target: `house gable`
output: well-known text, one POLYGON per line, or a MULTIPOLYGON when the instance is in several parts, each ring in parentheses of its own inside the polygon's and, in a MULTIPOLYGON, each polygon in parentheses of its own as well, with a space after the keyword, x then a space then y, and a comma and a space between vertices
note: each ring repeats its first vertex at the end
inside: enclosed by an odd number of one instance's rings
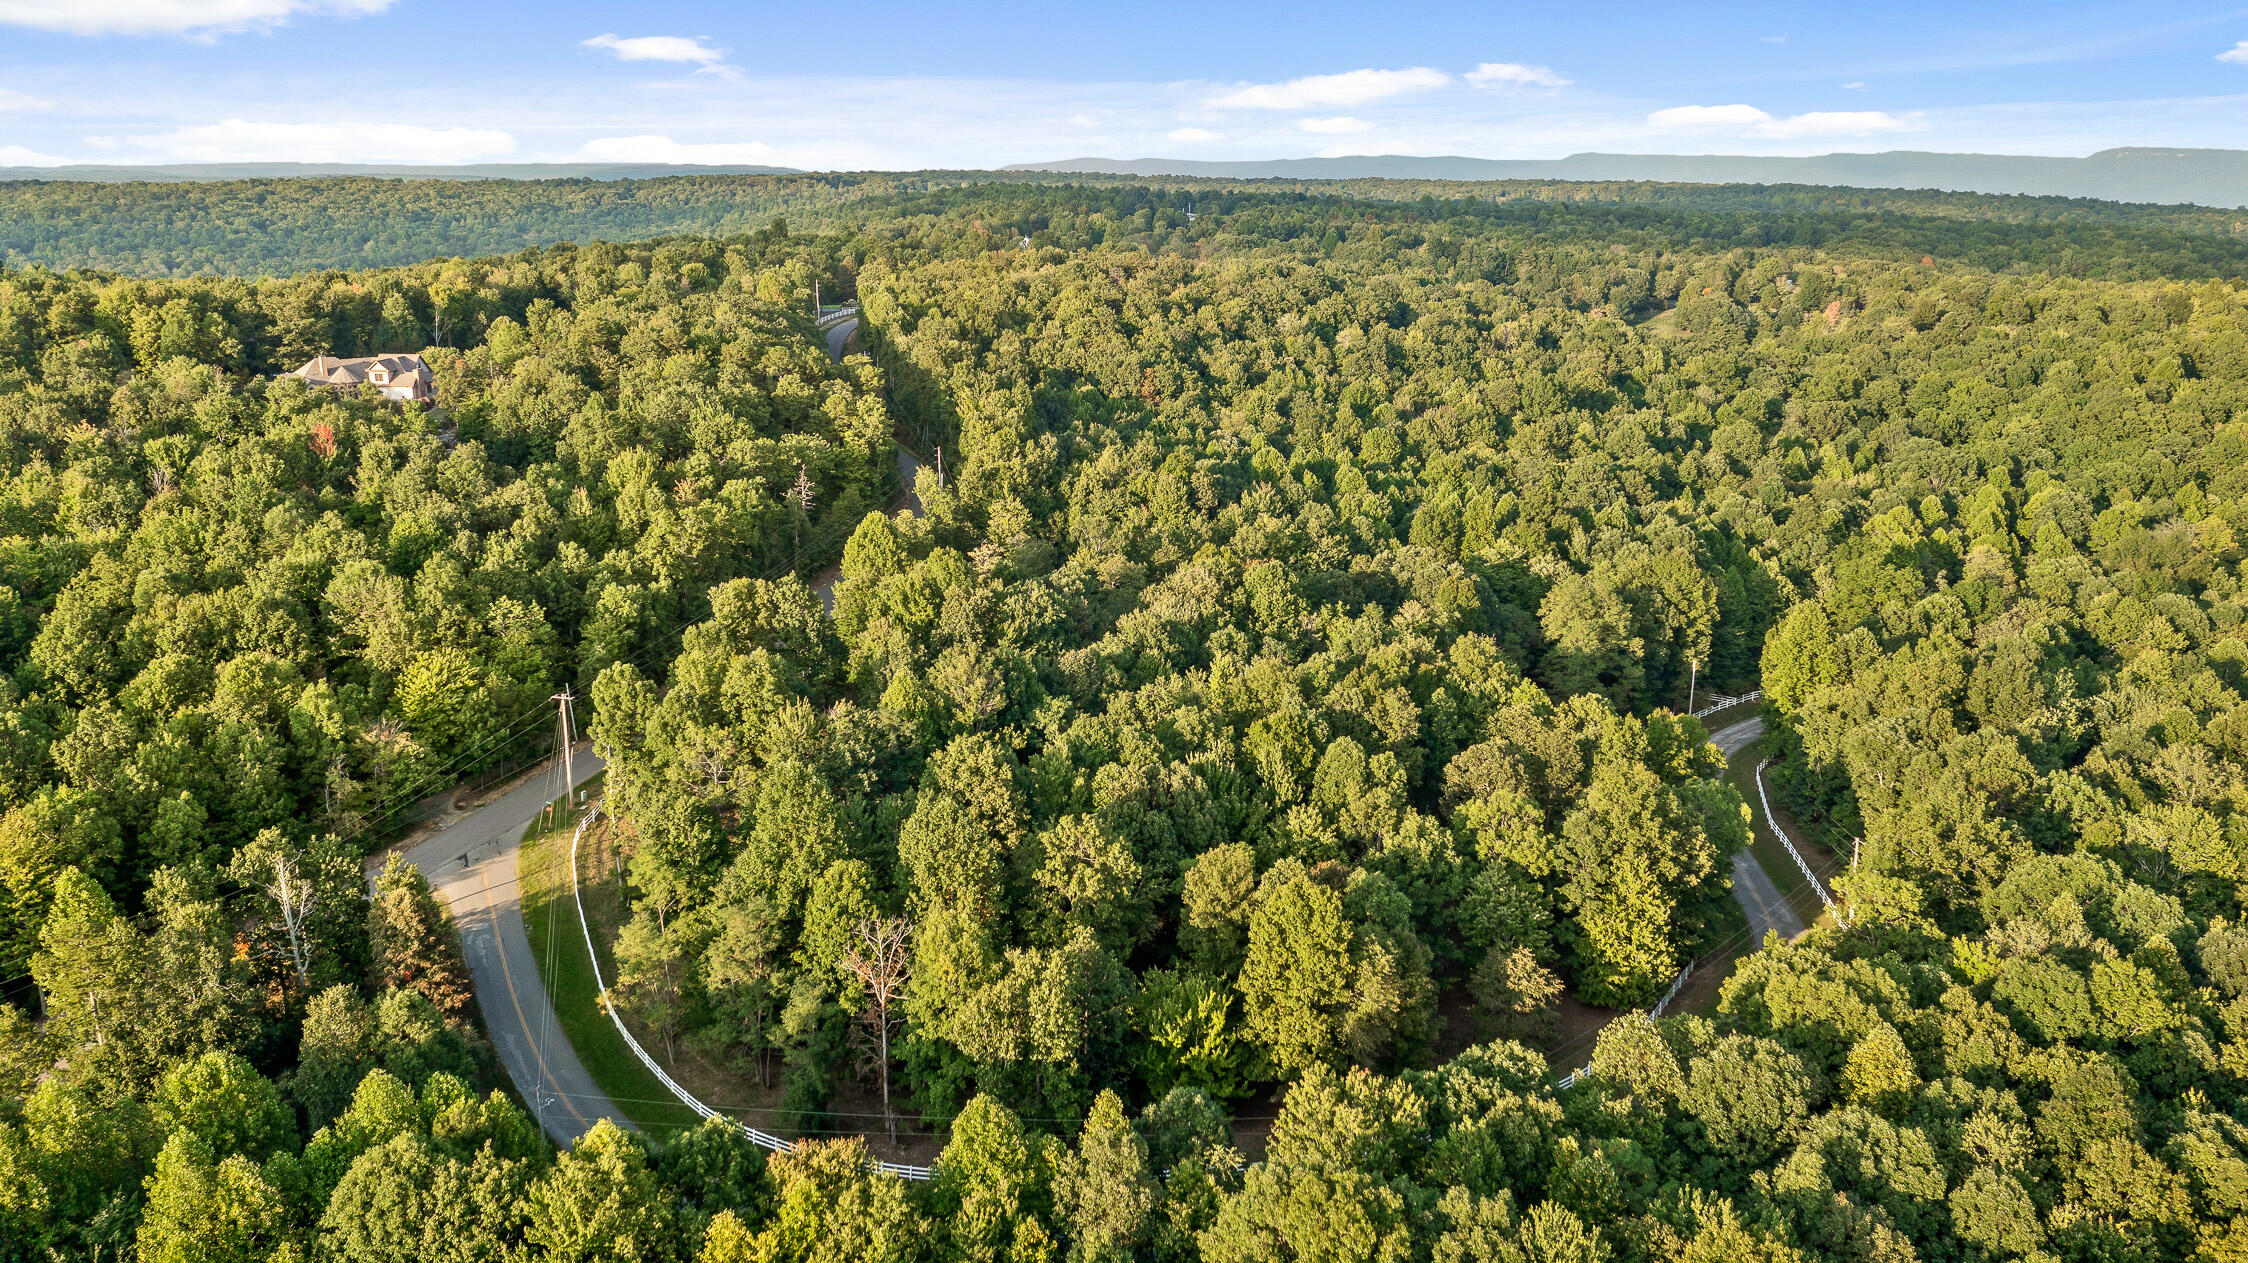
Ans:
POLYGON ((341 389, 352 389, 364 383, 375 386, 385 398, 403 402, 435 402, 434 376, 419 354, 408 353, 365 357, 341 358, 325 355, 316 356, 290 375, 314 383, 341 389))

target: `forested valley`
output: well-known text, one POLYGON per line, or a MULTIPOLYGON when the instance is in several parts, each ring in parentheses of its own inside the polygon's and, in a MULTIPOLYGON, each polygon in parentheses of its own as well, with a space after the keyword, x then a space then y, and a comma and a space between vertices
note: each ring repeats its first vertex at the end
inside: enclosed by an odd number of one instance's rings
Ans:
POLYGON ((0 283, 0 912, 0 1258, 832 1260, 2222 1260, 2248 1255, 2248 594, 2248 245, 2205 214, 1952 195, 1713 189, 1492 197, 1478 186, 1312 190, 1048 179, 885 190, 832 222, 263 279, 152 277, 10 265, 0 283), (542 753, 562 686, 585 693, 627 889, 614 999, 648 1040, 772 1089, 795 1150, 770 1156, 725 1124, 640 1136, 605 1124, 557 1153, 498 1074, 448 917, 420 872, 364 866, 426 793, 542 753), (1848 865, 1837 918, 1744 954, 1731 877, 1752 813, 1690 703, 1761 687, 1772 797, 1848 865), (442 402, 424 413, 274 378, 314 354, 423 350, 442 402), (879 1082, 936 1158, 926 1183, 876 1172, 886 1126, 848 1112, 879 1082), (1569 1088, 1548 1054, 1566 1012, 1616 1009, 1569 1088), (813 323, 813 291, 858 302, 857 353, 833 363, 813 323), (1730 968, 1705 1002, 1657 1019, 1644 1013, 1690 962, 1730 968), (894 515, 893 440, 924 455, 916 514, 894 515))

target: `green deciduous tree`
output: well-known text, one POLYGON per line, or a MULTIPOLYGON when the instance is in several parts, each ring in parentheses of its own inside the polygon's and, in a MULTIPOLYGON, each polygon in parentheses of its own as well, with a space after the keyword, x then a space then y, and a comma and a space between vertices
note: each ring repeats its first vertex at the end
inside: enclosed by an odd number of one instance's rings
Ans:
POLYGON ((461 1014, 471 997, 471 987, 454 924, 425 879, 413 865, 393 854, 378 877, 368 916, 368 935, 371 951, 371 979, 378 988, 399 987, 418 992, 449 1017, 461 1014))
POLYGON ((682 1248, 675 1204, 657 1180, 639 1140, 603 1118, 558 1159, 553 1167, 531 1184, 525 1194, 526 1240, 545 1257, 561 1260, 666 1260, 678 1257, 682 1248))
POLYGON ((299 1233, 280 1190, 269 1183, 254 1162, 238 1153, 217 1159, 206 1144, 191 1131, 180 1131, 166 1142, 147 1181, 147 1199, 136 1241, 137 1257, 144 1263, 262 1263, 292 1246, 299 1233))
POLYGON ((210 1051, 191 1062, 180 1063, 164 1072, 151 1103, 154 1120, 163 1134, 191 1133, 215 1156, 241 1155, 260 1163, 276 1152, 295 1150, 297 1138, 295 1122, 275 1086, 238 1054, 210 1051))
POLYGON ((1247 1031, 1263 1044, 1278 1071, 1293 1075, 1336 1056, 1340 1043, 1342 1015, 1351 987, 1351 928, 1344 917, 1341 893, 1314 880, 1300 865, 1284 864, 1271 870, 1260 883, 1256 909, 1250 920, 1247 955, 1240 978, 1247 1031))
MULTIPOLYGON (((732 1257, 752 1257, 762 1263, 883 1263, 916 1255, 933 1229, 914 1209, 900 1180, 874 1173, 863 1141, 851 1139, 801 1142, 792 1152, 775 1157, 770 1168, 778 1202, 773 1219, 756 1236, 753 1250, 732 1257)), ((711 1237, 718 1242, 739 1243, 741 1233, 721 1232, 714 1223, 711 1237)))

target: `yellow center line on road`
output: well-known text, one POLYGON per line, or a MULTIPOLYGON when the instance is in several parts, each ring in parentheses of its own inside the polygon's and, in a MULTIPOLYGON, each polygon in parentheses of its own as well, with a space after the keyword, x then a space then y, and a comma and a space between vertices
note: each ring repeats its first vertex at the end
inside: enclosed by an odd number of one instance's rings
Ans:
MULTIPOLYGON (((543 1050, 531 1035, 532 1028, 521 1008, 504 946, 500 941, 488 877, 484 865, 478 865, 478 874, 485 898, 484 909, 494 940, 494 948, 502 966, 503 981, 520 1027, 529 1042, 545 1083, 552 1084, 555 1077, 544 1062, 543 1050)), ((554 1093, 580 1124, 580 1133, 590 1128, 590 1122, 577 1108, 568 1094, 554 1093)))

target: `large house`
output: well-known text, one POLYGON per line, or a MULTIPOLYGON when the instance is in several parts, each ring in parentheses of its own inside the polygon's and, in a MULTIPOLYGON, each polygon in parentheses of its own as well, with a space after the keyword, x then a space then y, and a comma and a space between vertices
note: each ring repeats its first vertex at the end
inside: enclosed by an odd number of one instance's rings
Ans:
POLYGON ((316 357, 292 374, 308 382, 354 391, 363 383, 374 385, 384 398, 402 402, 433 403, 436 398, 434 376, 419 354, 401 353, 370 357, 340 358, 324 355, 316 357))

